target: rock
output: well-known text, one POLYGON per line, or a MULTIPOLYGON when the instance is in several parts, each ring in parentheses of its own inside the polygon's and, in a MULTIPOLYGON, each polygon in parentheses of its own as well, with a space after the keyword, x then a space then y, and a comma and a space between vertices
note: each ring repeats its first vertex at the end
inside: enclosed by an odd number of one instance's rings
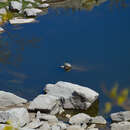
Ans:
POLYGON ((0 130, 13 130, 18 129, 16 128, 11 125, 4 124, 0 124, 0 130))
POLYGON ((9 119, 10 116, 9 113, 8 113, 4 111, 0 111, 0 123, 6 123, 9 119))
POLYGON ((0 91, 0 108, 11 106, 22 104, 28 103, 27 102, 27 100, 17 96, 11 93, 3 91, 0 91))
POLYGON ((84 128, 83 128, 78 125, 72 125, 68 127, 67 130, 84 130, 84 128))
POLYGON ((4 8, 0 8, 0 14, 2 15, 7 13, 6 9, 4 8))
POLYGON ((51 128, 48 123, 49 122, 44 122, 42 126, 42 128, 41 126, 39 130, 51 130, 51 128))
POLYGON ((19 18, 14 18, 10 20, 9 19, 10 24, 21 24, 28 23, 35 22, 35 19, 31 18, 27 19, 19 18))
POLYGON ((19 12, 22 8, 22 3, 17 1, 11 1, 9 7, 10 10, 14 11, 18 11, 19 12))
POLYGON ((34 120, 27 125, 26 127, 29 128, 35 129, 41 127, 42 126, 44 122, 42 122, 38 119, 36 119, 34 120))
POLYGON ((113 121, 117 122, 126 121, 130 121, 130 111, 126 111, 122 112, 119 112, 111 114, 110 116, 112 120, 113 121))
POLYGON ((8 0, 0 0, 0 3, 4 3, 8 2, 8 0))
POLYGON ((39 8, 45 8, 49 7, 49 4, 46 3, 38 5, 39 8))
POLYGON ((94 91, 90 89, 89 88, 74 84, 66 82, 63 82, 61 81, 55 84, 47 84, 45 88, 45 93, 58 97, 61 101, 64 109, 79 109, 86 110, 91 106, 94 101, 96 101, 99 95, 99 94, 94 91))
POLYGON ((23 12, 27 15, 25 16, 32 17, 37 16, 37 14, 42 13, 42 10, 35 8, 27 8, 23 10, 25 11, 23 12))
POLYGON ((67 128, 67 126, 64 122, 60 121, 57 123, 57 126, 59 126, 61 130, 66 130, 67 128))
POLYGON ((37 112, 37 119, 44 121, 48 121, 48 123, 53 124, 58 123, 58 118, 57 120, 56 116, 42 113, 42 114, 39 112, 37 112))
POLYGON ((70 124, 75 125, 80 125, 84 123, 88 123, 91 119, 92 118, 88 115, 84 113, 80 113, 78 114, 77 114, 71 117, 69 121, 70 124))
POLYGON ((93 117, 91 123, 96 124, 100 124, 105 125, 107 123, 105 119, 101 116, 95 116, 97 117, 93 117))
MULTIPOLYGON (((4 32, 4 29, 2 27, 0 27, 0 33, 4 32)), ((1 103, 0 104, 1 104, 1 103)), ((0 105, 1 106, 1 105, 0 105)))
POLYGON ((56 97, 49 95, 40 95, 36 97, 31 103, 29 107, 29 110, 36 111, 34 110, 39 111, 37 110, 44 112, 52 114, 57 114, 59 111, 60 107, 60 103, 57 98, 58 97, 56 97))
POLYGON ((18 127, 16 126, 21 127, 22 127, 27 124, 29 123, 30 119, 29 118, 29 114, 26 108, 14 108, 7 111, 8 114, 9 112, 9 121, 11 121, 11 123, 14 127, 18 127))
MULTIPOLYGON (((31 128, 16 128, 15 130, 35 130, 35 129, 31 129, 31 128)), ((12 129, 11 129, 12 130, 12 129)), ((14 129, 13 129, 14 130, 14 129)))
POLYGON ((31 8, 32 6, 32 4, 30 3, 25 7, 31 8))
POLYGON ((91 129, 96 127, 96 124, 92 124, 86 129, 91 129))
POLYGON ((97 128, 89 128, 86 130, 100 130, 97 128))
POLYGON ((113 123, 111 125, 111 130, 130 130, 130 122, 124 121, 125 122, 113 123))
POLYGON ((26 2, 35 3, 35 1, 33 0, 23 0, 26 2))
POLYGON ((55 125, 54 124, 51 128, 51 130, 61 130, 59 126, 55 125))

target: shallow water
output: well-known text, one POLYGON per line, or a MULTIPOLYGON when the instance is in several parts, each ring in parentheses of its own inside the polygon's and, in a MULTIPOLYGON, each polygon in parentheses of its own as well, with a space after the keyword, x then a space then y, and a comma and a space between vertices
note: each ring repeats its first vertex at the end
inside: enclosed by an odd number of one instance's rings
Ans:
POLYGON ((74 83, 89 87, 100 93, 99 102, 99 113, 103 112, 105 108, 105 103, 109 102, 113 104, 112 108, 112 112, 123 110, 125 109, 130 110, 129 105, 124 104, 119 105, 103 91, 106 89, 108 93, 114 87, 115 83, 118 83, 120 93, 126 88, 129 92, 130 80, 130 61, 129 59, 130 53, 130 4, 129 0, 118 0, 105 1, 93 7, 86 7, 87 4, 81 7, 81 1, 75 0, 71 0, 65 3, 60 2, 53 4, 51 8, 49 8, 47 15, 39 16, 36 23, 24 24, 15 26, 7 23, 3 26, 6 28, 6 32, 0 35, 0 89, 12 92, 18 95, 26 98, 30 100, 39 94, 43 93, 43 89, 46 83, 55 83, 60 80, 74 83), (69 62, 78 69, 72 69, 72 71, 66 72, 58 67, 65 62, 69 62))

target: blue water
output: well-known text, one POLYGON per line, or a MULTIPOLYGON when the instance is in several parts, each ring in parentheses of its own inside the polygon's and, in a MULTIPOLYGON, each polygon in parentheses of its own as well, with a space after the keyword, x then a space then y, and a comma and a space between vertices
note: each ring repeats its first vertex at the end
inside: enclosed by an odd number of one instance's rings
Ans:
MULTIPOLYGON (((29 24, 15 25, 5 24, 6 32, 0 35, 0 89, 3 90, 12 92, 18 95, 26 98, 30 100, 37 96, 38 94, 43 93, 44 86, 48 83, 55 83, 58 81, 66 81, 82 85, 91 88, 100 93, 99 102, 100 100, 100 110, 104 107, 104 103, 110 101, 106 94, 102 91, 101 87, 104 83, 106 89, 110 90, 116 82, 118 82, 120 91, 125 88, 130 88, 130 59, 129 61, 130 52, 130 4, 129 0, 125 0, 125 7, 122 7, 120 3, 111 5, 109 0, 95 7, 90 11, 83 9, 76 9, 73 11, 70 7, 69 9, 63 8, 49 8, 47 15, 37 17, 38 22, 29 24), (69 62, 81 69, 75 69, 69 72, 66 72, 58 67, 65 62, 69 62)), ((116 105, 113 107, 113 111, 121 110, 125 108, 123 108, 116 105)))

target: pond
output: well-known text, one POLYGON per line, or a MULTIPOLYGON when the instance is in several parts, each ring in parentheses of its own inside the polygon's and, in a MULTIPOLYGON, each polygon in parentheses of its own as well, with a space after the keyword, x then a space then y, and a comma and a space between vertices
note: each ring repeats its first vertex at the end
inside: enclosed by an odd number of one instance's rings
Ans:
POLYGON ((130 110, 130 106, 128 100, 130 87, 130 62, 129 58, 130 54, 130 0, 101 0, 97 1, 93 0, 69 0, 62 2, 55 2, 48 10, 47 14, 37 17, 37 22, 28 24, 15 25, 5 24, 4 27, 6 31, 0 35, 0 89, 3 90, 12 92, 30 100, 37 96, 38 94, 43 93, 43 89, 47 83, 55 83, 58 81, 65 81, 83 85, 95 90, 100 94, 99 101, 99 113, 106 112, 116 112, 122 110, 130 110), (62 69, 58 67, 68 61, 75 68, 68 72, 66 72, 62 69))

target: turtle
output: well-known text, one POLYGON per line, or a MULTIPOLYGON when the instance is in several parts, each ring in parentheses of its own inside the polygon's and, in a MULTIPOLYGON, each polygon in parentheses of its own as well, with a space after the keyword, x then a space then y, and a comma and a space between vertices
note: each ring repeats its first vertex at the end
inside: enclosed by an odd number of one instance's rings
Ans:
POLYGON ((66 71, 70 71, 72 69, 72 65, 69 63, 65 62, 64 65, 60 66, 62 68, 66 71))

